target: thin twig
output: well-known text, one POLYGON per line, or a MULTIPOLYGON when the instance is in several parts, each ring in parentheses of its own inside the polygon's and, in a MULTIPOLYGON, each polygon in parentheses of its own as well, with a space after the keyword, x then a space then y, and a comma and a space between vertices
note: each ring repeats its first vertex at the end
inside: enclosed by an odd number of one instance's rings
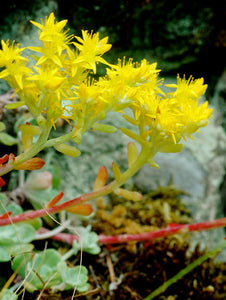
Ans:
POLYGON ((103 294, 101 290, 101 287, 97 279, 94 271, 92 266, 90 265, 89 264, 89 268, 94 281, 97 287, 100 294, 101 299, 104 300, 104 298, 103 294))

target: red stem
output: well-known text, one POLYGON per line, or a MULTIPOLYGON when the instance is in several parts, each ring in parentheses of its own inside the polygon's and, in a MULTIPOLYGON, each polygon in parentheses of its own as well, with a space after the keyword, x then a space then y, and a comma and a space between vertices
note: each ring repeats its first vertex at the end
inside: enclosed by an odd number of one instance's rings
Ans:
POLYGON ((85 194, 87 195, 84 195, 74 199, 68 201, 50 208, 45 208, 38 210, 26 212, 21 214, 10 217, 6 219, 0 219, 0 226, 8 225, 13 223, 17 223, 23 221, 25 221, 41 217, 49 214, 53 214, 65 209, 69 207, 77 204, 83 201, 84 196, 88 195, 90 194, 85 194))
MULTIPOLYGON (((100 189, 99 190, 88 193, 81 196, 65 202, 60 204, 53 207, 45 208, 38 210, 26 212, 21 214, 6 218, 7 219, 0 219, 0 226, 3 226, 11 224, 29 220, 41 217, 49 214, 53 214, 71 207, 78 204, 91 200, 108 193, 108 191, 114 183, 114 181, 100 189)), ((61 194, 62 192, 58 193, 61 194)))
MULTIPOLYGON (((192 224, 180 225, 180 224, 161 229, 155 231, 142 233, 138 234, 123 234, 115 236, 108 236, 100 234, 98 239, 98 243, 103 244, 114 244, 123 243, 131 241, 143 241, 152 240, 157 238, 164 237, 176 234, 186 233, 196 231, 200 231, 212 229, 220 227, 226 227, 226 218, 225 218, 215 220, 192 224)), ((52 239, 70 244, 72 244, 74 240, 79 240, 78 236, 71 234, 64 233, 60 233, 51 237, 52 239)), ((38 233, 44 233, 49 232, 47 229, 43 228, 38 231, 38 233)))

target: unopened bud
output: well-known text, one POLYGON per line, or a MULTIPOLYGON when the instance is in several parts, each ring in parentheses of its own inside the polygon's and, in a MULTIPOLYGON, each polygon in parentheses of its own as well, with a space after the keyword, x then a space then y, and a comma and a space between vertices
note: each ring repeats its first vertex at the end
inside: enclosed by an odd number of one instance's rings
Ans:
POLYGON ((89 216, 93 211, 93 209, 91 205, 89 204, 81 204, 79 205, 73 206, 69 208, 66 208, 66 211, 71 213, 80 215, 85 216, 89 216))
POLYGON ((93 187, 93 191, 95 191, 103 187, 106 183, 108 177, 107 168, 105 166, 101 166, 99 169, 99 171, 93 187))
POLYGON ((114 191, 115 194, 120 196, 126 199, 135 201, 139 201, 143 199, 142 193, 141 195, 139 192, 130 191, 125 189, 119 188, 114 191))
POLYGON ((42 168, 44 166, 45 162, 44 160, 38 157, 35 157, 15 167, 16 170, 38 170, 42 168))

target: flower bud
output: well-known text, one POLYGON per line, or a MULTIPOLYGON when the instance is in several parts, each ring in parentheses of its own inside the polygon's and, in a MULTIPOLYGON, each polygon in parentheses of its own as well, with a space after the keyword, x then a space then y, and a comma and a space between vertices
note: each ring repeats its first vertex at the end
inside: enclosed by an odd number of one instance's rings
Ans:
POLYGON ((92 207, 90 204, 81 204, 79 205, 73 206, 69 208, 66 208, 65 210, 70 213, 76 214, 84 216, 88 216, 93 212, 93 208, 92 207))
POLYGON ((115 194, 120 196, 126 199, 135 201, 139 201, 143 199, 142 193, 141 195, 139 192, 130 191, 125 189, 119 188, 115 190, 114 191, 115 194))
POLYGON ((99 169, 99 171, 93 187, 93 191, 95 191, 103 187, 106 183, 108 175, 107 170, 105 166, 101 166, 99 169))
POLYGON ((81 155, 81 151, 76 148, 72 146, 64 144, 60 144, 53 147, 55 148, 55 149, 60 152, 64 154, 72 157, 76 157, 81 155))
POLYGON ((38 170, 42 168, 44 166, 45 162, 44 160, 38 157, 35 157, 15 167, 16 170, 38 170))

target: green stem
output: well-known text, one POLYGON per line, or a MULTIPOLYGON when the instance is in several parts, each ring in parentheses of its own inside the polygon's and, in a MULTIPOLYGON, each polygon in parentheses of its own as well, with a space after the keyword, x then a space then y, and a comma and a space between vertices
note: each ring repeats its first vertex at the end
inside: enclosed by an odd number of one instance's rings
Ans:
POLYGON ((10 217, 9 218, 0 220, 0 226, 8 225, 8 224, 20 222, 26 220, 32 219, 44 216, 44 215, 56 213, 64 210, 75 205, 83 203, 109 194, 116 189, 122 185, 138 171, 146 162, 148 158, 152 157, 152 147, 150 143, 148 146, 142 148, 140 154, 134 164, 123 173, 118 181, 115 180, 110 183, 102 188, 96 191, 90 192, 92 193, 85 194, 77 198, 67 201, 63 203, 47 209, 43 209, 24 213, 23 214, 10 217))
POLYGON ((45 144, 48 139, 50 132, 50 131, 52 127, 51 123, 46 123, 44 127, 43 125, 42 131, 36 143, 34 143, 30 149, 18 155, 13 163, 14 164, 10 163, 9 162, 1 167, 0 168, 0 176, 1 176, 9 172, 22 163, 26 162, 27 161, 35 156, 43 149, 45 144))
POLYGON ((75 250, 72 248, 65 253, 64 254, 63 256, 62 254, 62 260, 66 261, 67 260, 73 255, 75 254, 75 250))
MULTIPOLYGON (((112 192, 113 191, 124 184, 125 183, 135 174, 137 173, 142 166, 146 163, 148 159, 153 157, 153 148, 151 143, 150 143, 145 146, 143 146, 141 151, 137 159, 121 176, 116 182, 116 180, 111 183, 111 187, 110 184, 107 186, 105 187, 108 189, 108 193, 112 192)), ((100 197, 104 195, 101 195, 97 197, 100 197)))
POLYGON ((49 135, 52 127, 52 123, 47 123, 43 129, 41 134, 40 134, 39 138, 35 144, 33 144, 31 148, 25 152, 18 155, 16 158, 15 162, 12 164, 9 163, 1 167, 0 168, 0 176, 1 176, 9 172, 22 163, 25 162, 35 156, 45 148, 49 147, 70 141, 74 135, 75 129, 74 127, 71 131, 71 132, 57 138, 54 138, 50 140, 48 140, 49 135))
POLYGON ((70 132, 62 136, 55 138, 49 140, 45 143, 44 148, 51 147, 64 143, 68 142, 69 141, 72 139, 75 132, 76 128, 73 128, 70 132))
MULTIPOLYGON (((146 163, 149 158, 153 156, 152 152, 153 152, 151 143, 146 146, 147 147, 143 147, 136 161, 123 173, 119 179, 120 180, 115 180, 110 183, 102 188, 98 190, 81 196, 79 202, 75 204, 78 204, 92 200, 106 195, 109 194, 121 186, 129 180, 134 174, 138 172, 141 167, 146 163)), ((69 205, 71 206, 75 205, 74 203, 73 205, 69 205)))

